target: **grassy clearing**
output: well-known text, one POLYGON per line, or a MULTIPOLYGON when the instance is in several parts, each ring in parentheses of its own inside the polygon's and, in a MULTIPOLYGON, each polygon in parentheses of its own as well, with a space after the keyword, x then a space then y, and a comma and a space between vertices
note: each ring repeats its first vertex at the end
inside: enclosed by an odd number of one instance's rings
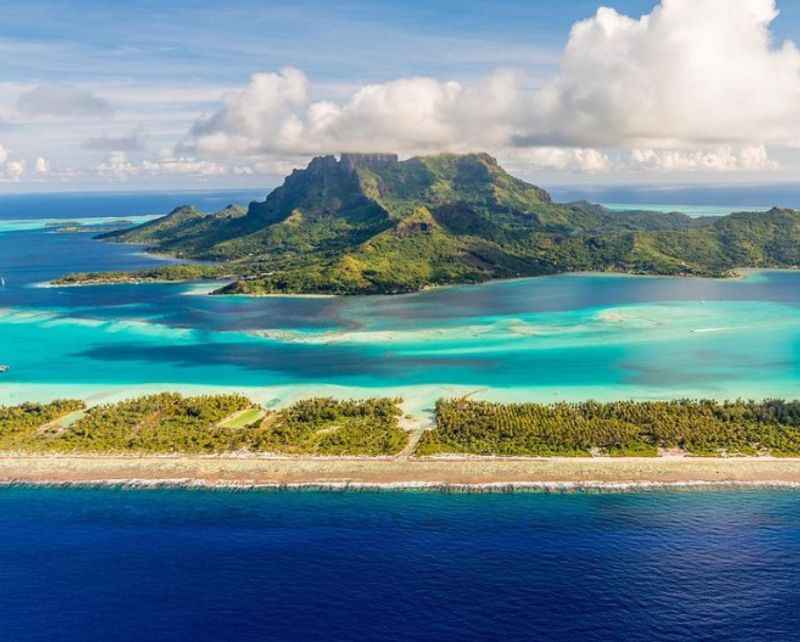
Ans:
POLYGON ((218 425, 222 428, 242 428, 260 421, 268 413, 262 408, 256 406, 251 408, 237 412, 221 421, 218 425))

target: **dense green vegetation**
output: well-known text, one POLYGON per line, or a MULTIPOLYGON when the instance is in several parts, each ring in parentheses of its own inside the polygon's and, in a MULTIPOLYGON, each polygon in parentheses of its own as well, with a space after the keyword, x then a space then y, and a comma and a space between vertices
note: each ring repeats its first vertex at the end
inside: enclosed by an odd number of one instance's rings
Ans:
POLYGON ((74 400, 58 400, 47 404, 29 403, 10 407, 0 406, 0 450, 16 450, 38 441, 40 437, 38 431, 49 424, 73 412, 84 409, 85 405, 82 401, 74 400))
POLYGON ((556 455, 587 456, 596 451, 612 455, 655 456, 658 448, 678 448, 695 455, 749 455, 767 453, 775 455, 800 455, 800 403, 771 400, 762 402, 742 401, 720 403, 715 401, 617 402, 606 403, 504 404, 458 399, 437 402, 435 429, 424 435, 417 449, 418 456, 452 452, 489 455, 552 456, 556 455))
POLYGON ((232 413, 249 408, 253 402, 241 395, 217 395, 185 398, 175 393, 162 393, 111 404, 105 404, 93 407, 79 420, 53 438, 48 445, 57 450, 92 452, 178 452, 193 453, 220 452, 235 448, 234 435, 216 425, 232 413))
MULTIPOLYGON (((186 397, 173 393, 161 393, 86 409, 82 401, 62 400, 47 404, 29 403, 12 407, 0 407, 0 450, 12 451, 75 453, 168 453, 209 454, 239 452, 337 456, 385 456, 398 454, 408 443, 408 434, 400 425, 400 400, 387 398, 341 401, 328 398, 310 398, 276 411, 266 411, 239 394, 186 397)), ((545 404, 500 404, 461 398, 437 402, 434 429, 424 433, 415 453, 420 456, 453 453, 508 456, 656 456, 659 449, 679 449, 693 455, 749 455, 800 456, 800 401, 787 402, 782 400, 721 402, 711 401, 594 402, 545 404)))
POLYGON ((544 190, 508 175, 488 154, 442 155, 399 160, 392 154, 343 154, 340 161, 332 156, 315 158, 305 170, 296 170, 262 202, 251 203, 247 211, 232 205, 215 214, 206 214, 184 205, 166 216, 130 229, 101 235, 111 241, 146 244, 150 249, 186 258, 214 261, 216 265, 168 266, 129 275, 120 273, 69 275, 60 283, 144 281, 228 277, 234 282, 217 293, 395 293, 415 291, 427 286, 576 271, 607 271, 649 274, 727 276, 737 267, 790 267, 800 265, 800 211, 775 209, 767 213, 740 213, 721 218, 692 219, 679 213, 615 212, 585 202, 556 204, 544 190))
POLYGON ((334 455, 369 455, 373 456, 396 454, 406 445, 409 435, 398 425, 401 414, 398 399, 371 399, 360 401, 340 401, 328 398, 316 398, 297 402, 292 406, 267 417, 251 444, 253 450, 299 454, 334 455))
POLYGON ((170 281, 191 281, 207 279, 220 279, 231 276, 232 272, 221 265, 191 263, 193 264, 175 264, 134 272, 90 272, 69 274, 53 282, 60 285, 127 283, 140 283, 170 281))
POLYGON ((287 408, 265 414, 242 395, 215 395, 186 398, 174 393, 162 393, 114 403, 95 406, 69 425, 60 425, 56 420, 85 407, 81 401, 59 401, 47 405, 29 404, 13 407, 0 407, 0 449, 39 452, 120 453, 172 453, 205 454, 245 451, 327 455, 386 455, 398 453, 407 444, 407 434, 399 426, 400 411, 397 399, 373 399, 361 401, 337 401, 325 398, 317 398, 298 402, 287 408), (223 421, 236 413, 243 413, 231 421, 223 421))

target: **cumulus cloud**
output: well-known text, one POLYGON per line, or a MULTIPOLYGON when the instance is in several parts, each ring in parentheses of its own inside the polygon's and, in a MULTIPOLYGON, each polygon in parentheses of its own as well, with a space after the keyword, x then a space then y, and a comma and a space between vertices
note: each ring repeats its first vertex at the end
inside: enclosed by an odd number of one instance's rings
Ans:
POLYGON ((613 145, 740 144, 783 142, 798 135, 797 105, 800 100, 800 52, 791 41, 774 48, 768 27, 778 14, 774 0, 664 0, 649 14, 636 20, 602 7, 594 17, 576 24, 571 32, 558 76, 534 95, 528 132, 518 140, 523 143, 555 139, 583 145, 613 145))
POLYGON ((50 165, 48 160, 42 157, 37 157, 34 166, 34 170, 37 175, 42 176, 48 174, 50 170, 50 165))
POLYGON ((105 117, 113 114, 113 109, 108 101, 85 89, 66 85, 40 85, 20 95, 17 101, 17 110, 25 116, 38 117, 76 118, 97 117, 105 117))
POLYGON ((17 160, 11 161, 9 160, 4 163, 2 170, 4 177, 13 181, 18 181, 25 172, 26 164, 24 160, 17 160))
POLYGON ((133 161, 129 159, 126 153, 121 151, 110 152, 105 160, 96 166, 95 173, 101 177, 124 180, 136 176, 182 175, 187 176, 204 177, 221 176, 230 174, 239 175, 245 175, 255 173, 250 166, 232 165, 200 159, 181 157, 173 158, 169 157, 152 160, 133 161))
POLYGON ((230 168, 224 164, 191 158, 179 157, 177 158, 166 158, 155 161, 143 161, 142 165, 143 171, 153 174, 168 174, 181 175, 208 176, 215 176, 224 175, 236 168, 234 167, 230 168))
POLYGON ((14 160, 10 158, 10 154, 7 148, 0 144, 0 181, 17 181, 25 174, 26 164, 24 160, 14 160))
POLYGON ((584 148, 535 147, 530 149, 512 150, 506 153, 506 157, 510 162, 518 165, 523 163, 536 168, 573 171, 589 173, 604 173, 612 170, 612 162, 608 155, 595 149, 584 148))
POLYGON ((776 168, 767 153, 767 146, 800 140, 800 120, 795 116, 800 99, 800 52, 792 42, 773 44, 769 27, 777 15, 775 0, 662 0, 650 13, 635 20, 607 7, 573 26, 556 76, 532 91, 523 74, 499 71, 474 84, 423 77, 406 78, 360 87, 340 101, 313 100, 314 88, 304 73, 291 67, 276 73, 256 73, 244 89, 227 97, 221 110, 196 122, 178 150, 205 158, 254 157, 258 160, 339 151, 397 151, 402 153, 488 149, 505 158, 525 149, 531 166, 593 172, 612 170, 608 150, 620 150, 628 166, 659 171, 733 170, 762 171, 776 168))
POLYGON ((313 154, 328 151, 373 151, 391 149, 402 151, 421 151, 439 149, 457 149, 467 145, 493 146, 508 138, 509 112, 517 108, 520 81, 514 73, 498 72, 472 87, 423 77, 408 78, 361 87, 345 102, 313 101, 310 81, 299 69, 287 68, 277 73, 254 74, 245 89, 228 97, 223 108, 211 116, 196 123, 180 150, 214 157, 279 154, 290 155, 313 154))
POLYGON ((129 161, 125 152, 119 151, 110 153, 104 161, 97 165, 96 170, 97 174, 104 177, 124 178, 135 175, 139 172, 139 168, 133 162, 129 161))
POLYGON ((750 171, 773 170, 779 167, 778 163, 769 159, 766 148, 762 145, 756 146, 733 147, 729 145, 724 145, 715 148, 687 151, 664 149, 633 149, 630 155, 629 165, 634 168, 648 169, 664 171, 691 171, 698 170, 721 171, 750 171))

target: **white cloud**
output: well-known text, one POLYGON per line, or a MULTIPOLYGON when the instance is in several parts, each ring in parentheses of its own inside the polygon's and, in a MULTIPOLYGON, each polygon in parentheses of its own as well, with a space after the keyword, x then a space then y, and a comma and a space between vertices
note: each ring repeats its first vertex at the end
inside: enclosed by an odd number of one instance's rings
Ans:
POLYGON ((20 95, 17 101, 17 110, 25 116, 36 117, 81 118, 94 118, 111 116, 113 110, 109 102, 88 90, 66 85, 40 85, 20 95))
POLYGON ((26 165, 25 161, 17 160, 13 161, 6 161, 2 169, 3 171, 3 175, 8 179, 15 181, 19 180, 21 176, 25 174, 26 165))
MULTIPOLYGON (((247 176, 283 176, 315 154, 348 151, 395 151, 404 156, 442 151, 487 151, 508 163, 512 171, 545 182, 557 172, 604 174, 623 180, 647 175, 779 172, 781 178, 792 176, 800 162, 800 50, 792 43, 777 42, 771 28, 777 14, 776 0, 653 0, 649 14, 632 18, 606 7, 573 26, 560 57, 548 58, 550 73, 531 58, 528 69, 501 70, 473 80, 410 76, 368 84, 351 82, 354 77, 316 81, 294 68, 255 74, 239 89, 188 76, 173 82, 156 77, 151 85, 133 77, 75 78, 76 86, 0 81, 0 112, 4 142, 11 152, 0 146, 0 177, 4 180, 81 180, 173 177, 176 184, 220 176, 219 185, 247 176), (158 157, 158 148, 170 150, 158 157)), ((461 54, 440 47, 439 54, 452 63, 465 60, 461 54)), ((497 48, 496 63, 524 58, 497 48)))
POLYGON ((576 24, 572 29, 557 78, 535 94, 526 140, 559 140, 581 145, 638 145, 674 147, 678 144, 761 144, 798 137, 797 105, 800 100, 800 53, 791 41, 773 48, 768 27, 778 14, 774 0, 664 0, 649 14, 635 20, 603 7, 594 17, 576 24))
POLYGON ((49 162, 45 158, 41 157, 37 157, 35 161, 34 169, 36 174, 42 176, 48 174, 50 170, 49 162))
POLYGON ((502 145, 508 137, 509 113, 517 108, 516 99, 520 94, 519 79, 513 74, 499 71, 473 87, 422 77, 406 78, 384 83, 363 86, 342 103, 311 100, 311 82, 300 70, 288 68, 278 73, 260 73, 253 76, 245 89, 228 97, 223 108, 211 116, 196 123, 181 149, 212 157, 280 154, 285 155, 302 155, 340 151, 375 151, 382 150, 417 151, 502 145))
POLYGON ((172 158, 168 157, 154 160, 130 161, 125 152, 117 151, 110 153, 104 161, 96 166, 95 173, 100 177, 124 180, 136 176, 152 176, 177 175, 201 177, 223 176, 230 174, 241 176, 256 173, 251 167, 244 165, 237 165, 229 166, 228 164, 199 159, 183 157, 172 158))
POLYGON ((97 165, 96 169, 96 173, 103 177, 107 177, 124 179, 139 173, 139 168, 133 163, 129 161, 125 152, 120 151, 116 151, 110 153, 104 161, 97 165))
POLYGON ((636 168, 664 171, 692 171, 696 170, 719 171, 750 171, 773 170, 779 167, 778 163, 769 159, 766 148, 762 146, 750 146, 736 147, 725 145, 707 149, 688 151, 661 149, 633 149, 630 155, 629 166, 636 168))
MULTIPOLYGON (((143 161, 141 166, 145 172, 152 174, 192 175, 204 177, 225 175, 229 173, 229 169, 225 164, 203 160, 199 160, 192 158, 179 157, 173 158, 160 159, 156 161, 143 161)), ((230 171, 234 171, 232 167, 230 171)))
POLYGON ((573 27, 556 77, 531 92, 521 74, 499 71, 473 85, 418 76, 363 86, 338 101, 313 101, 314 88, 303 72, 289 67, 278 73, 256 73, 244 89, 228 96, 221 110, 197 122, 178 150, 210 159, 249 157, 263 160, 342 151, 396 151, 403 153, 488 149, 502 156, 513 155, 513 148, 525 149, 531 166, 602 173, 613 168, 608 151, 616 150, 629 157, 617 165, 657 171, 768 171, 778 166, 768 158, 767 147, 800 139, 800 120, 796 115, 800 99, 800 52, 791 41, 775 47, 769 29, 778 12, 774 0, 663 0, 649 14, 635 20, 606 7, 573 27))
POLYGON ((612 170, 616 166, 606 154, 596 149, 576 147, 533 147, 526 149, 522 148, 510 149, 505 150, 501 159, 503 164, 513 171, 523 171, 527 169, 544 169, 592 174, 603 174, 612 170))
POLYGON ((574 148, 538 147, 513 151, 506 156, 513 164, 518 165, 524 163, 531 167, 538 168, 584 172, 589 173, 606 173, 612 169, 612 163, 607 154, 592 148, 574 148))
POLYGON ((17 181, 25 174, 26 164, 24 160, 14 160, 10 158, 10 154, 7 148, 0 144, 0 181, 17 181))

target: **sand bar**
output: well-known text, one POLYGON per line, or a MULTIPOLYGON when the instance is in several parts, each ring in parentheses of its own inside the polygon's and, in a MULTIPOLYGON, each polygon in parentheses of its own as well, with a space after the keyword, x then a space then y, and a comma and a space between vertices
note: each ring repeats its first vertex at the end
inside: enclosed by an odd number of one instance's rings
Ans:
POLYGON ((0 454, 0 484, 95 485, 253 487, 408 488, 431 487, 475 489, 541 488, 566 490, 583 487, 620 488, 709 485, 800 486, 800 459, 746 458, 528 458, 501 459, 487 458, 410 459, 342 458, 278 458, 247 456, 200 457, 196 456, 36 456, 0 454))

